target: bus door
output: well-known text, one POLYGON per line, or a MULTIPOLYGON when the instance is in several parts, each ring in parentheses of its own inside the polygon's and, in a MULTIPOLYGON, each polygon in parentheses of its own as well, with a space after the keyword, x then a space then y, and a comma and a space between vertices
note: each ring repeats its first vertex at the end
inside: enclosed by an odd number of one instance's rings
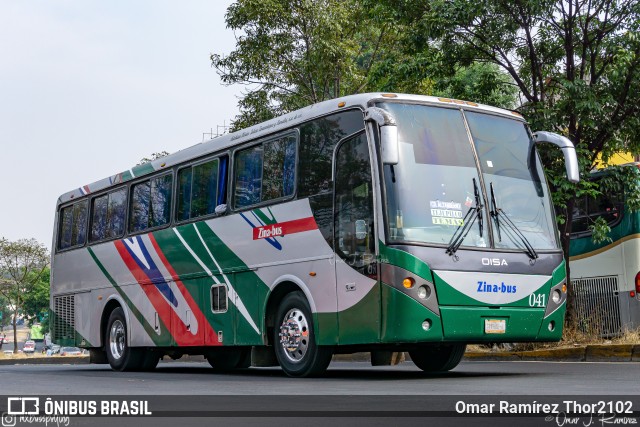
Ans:
POLYGON ((339 143, 335 154, 334 189, 334 230, 335 268, 336 274, 339 344, 371 343, 379 340, 380 320, 380 287, 377 281, 377 260, 375 254, 375 235, 372 172, 366 135, 364 131, 339 143))

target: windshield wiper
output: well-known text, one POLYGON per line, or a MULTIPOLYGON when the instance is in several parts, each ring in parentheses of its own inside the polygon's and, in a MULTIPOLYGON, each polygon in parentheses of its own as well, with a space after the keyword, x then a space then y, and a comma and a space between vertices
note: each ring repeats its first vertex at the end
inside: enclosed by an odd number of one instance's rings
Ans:
POLYGON ((490 215, 495 221, 498 238, 499 243, 502 241, 500 229, 500 218, 504 219, 504 224, 510 228, 511 234, 505 230, 511 240, 514 241, 514 234, 518 238, 525 247, 525 250, 528 256, 532 259, 537 259, 538 255, 529 241, 511 220, 502 209, 498 207, 495 198, 493 183, 490 183, 491 205, 490 215))
POLYGON ((482 212, 483 206, 481 202, 480 194, 477 186, 475 178, 473 178, 474 192, 476 207, 470 207, 462 221, 458 226, 451 238, 448 246, 445 252, 450 255, 454 255, 466 237, 476 219, 478 219, 479 227, 479 236, 482 237, 483 233, 483 221, 482 212))

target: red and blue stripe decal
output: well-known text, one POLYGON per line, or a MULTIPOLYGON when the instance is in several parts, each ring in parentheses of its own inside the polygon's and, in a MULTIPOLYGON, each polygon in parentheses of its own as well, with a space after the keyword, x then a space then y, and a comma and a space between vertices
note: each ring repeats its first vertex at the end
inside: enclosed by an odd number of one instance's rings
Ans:
POLYGON ((141 235, 114 242, 120 256, 149 299, 163 323, 168 326, 176 345, 181 346, 210 345, 221 345, 216 334, 199 307, 183 283, 177 279, 178 275, 165 257, 153 235, 147 235, 151 244, 148 248, 141 235), (170 277, 166 277, 155 262, 150 250, 154 251, 166 271, 170 277), (187 315, 188 310, 191 314, 192 318, 187 315), (175 286, 171 286, 172 280, 175 286))

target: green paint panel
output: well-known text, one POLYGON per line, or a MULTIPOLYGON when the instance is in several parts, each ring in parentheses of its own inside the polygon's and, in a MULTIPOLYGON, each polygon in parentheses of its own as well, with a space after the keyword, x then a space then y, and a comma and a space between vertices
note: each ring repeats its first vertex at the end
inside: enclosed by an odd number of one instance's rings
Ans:
POLYGON ((338 345, 338 313, 313 313, 316 337, 316 343, 319 345, 338 345))
POLYGON ((387 263, 407 270, 429 281, 433 281, 431 271, 428 265, 423 261, 413 255, 401 250, 386 246, 382 241, 379 242, 380 252, 380 261, 383 263, 387 263))
POLYGON ((442 325, 439 317, 422 305, 407 295, 389 286, 382 284, 382 296, 384 303, 382 306, 382 342, 387 343, 401 343, 435 341, 442 341, 442 325), (425 331, 422 327, 422 323, 426 320, 430 320, 432 325, 429 331, 425 331))
POLYGON ((140 165, 133 167, 132 170, 136 178, 140 177, 144 175, 149 174, 155 171, 153 167, 151 162, 147 162, 140 165))
POLYGON ((560 308, 550 315, 544 319, 540 328, 536 341, 557 341, 561 340, 563 332, 564 321, 566 312, 566 302, 560 308), (549 330, 549 325, 552 321, 554 324, 553 332, 549 330))
POLYGON ((254 323, 259 328, 257 333, 245 317, 238 309, 238 301, 228 301, 227 313, 211 313, 211 286, 216 283, 188 251, 173 230, 163 230, 153 234, 157 242, 169 262, 215 330, 224 332, 223 345, 233 344, 254 345, 262 344, 263 314, 263 305, 266 300, 269 290, 268 286, 233 253, 205 223, 178 226, 178 232, 201 261, 220 283, 226 283, 220 268, 237 293, 239 299, 245 307, 254 323), (210 256, 215 256, 215 263, 210 256))
POLYGON ((611 241, 605 241, 597 243, 594 243, 591 235, 578 238, 573 238, 570 240, 569 255, 574 256, 579 255, 597 250, 607 246, 629 235, 640 233, 640 211, 631 213, 626 205, 625 210, 621 222, 615 226, 611 228, 611 232, 607 235, 611 238, 611 241))
POLYGON ((374 343, 379 342, 379 337, 380 325, 378 320, 380 311, 380 287, 377 283, 367 294, 363 299, 348 309, 338 313, 339 336, 338 341, 341 345, 353 344, 374 343))
POLYGON ((441 311, 445 341, 498 342, 535 341, 539 332, 545 312, 544 308, 505 308, 493 309, 474 307, 441 307, 441 311), (485 334, 485 319, 506 320, 506 332, 502 334, 485 334))

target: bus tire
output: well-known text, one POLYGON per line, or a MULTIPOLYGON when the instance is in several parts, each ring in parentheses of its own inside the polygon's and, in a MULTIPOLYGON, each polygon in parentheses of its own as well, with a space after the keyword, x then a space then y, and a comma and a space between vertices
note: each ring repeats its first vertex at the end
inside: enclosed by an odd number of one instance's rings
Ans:
POLYGON ((409 355, 416 366, 426 372, 446 372, 456 367, 462 359, 466 348, 466 344, 455 343, 457 344, 448 344, 426 345, 409 351, 409 355))
POLYGON ((209 352, 205 357, 215 372, 224 372, 245 367, 244 362, 246 359, 246 349, 240 348, 219 348, 209 352))
POLYGON ((129 347, 127 343, 127 325, 125 315, 121 307, 117 307, 110 314, 105 334, 105 348, 108 361, 112 369, 118 371, 132 371, 141 369, 144 354, 138 349, 129 347))
POLYGON ((276 322, 274 330, 274 343, 276 356, 281 367, 288 376, 295 377, 305 377, 318 375, 323 373, 330 363, 332 355, 332 348, 316 345, 313 324, 313 318, 309 304, 303 293, 298 291, 287 294, 279 305, 276 315, 276 322))

